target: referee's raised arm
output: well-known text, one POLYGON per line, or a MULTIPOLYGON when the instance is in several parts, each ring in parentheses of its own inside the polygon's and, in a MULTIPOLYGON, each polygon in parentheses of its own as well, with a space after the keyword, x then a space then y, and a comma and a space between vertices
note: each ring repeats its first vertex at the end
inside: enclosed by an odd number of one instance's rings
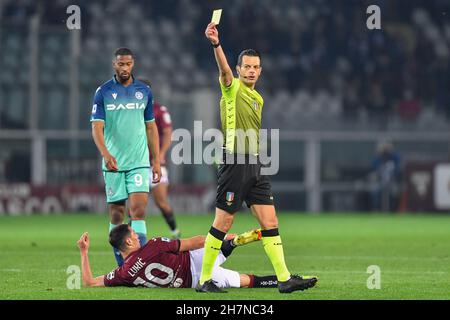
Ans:
POLYGON ((211 43, 214 48, 214 53, 219 70, 220 78, 220 82, 227 87, 231 85, 233 78, 233 74, 232 70, 228 64, 226 57, 222 49, 219 39, 219 35, 215 23, 211 22, 208 25, 205 31, 205 36, 211 43))

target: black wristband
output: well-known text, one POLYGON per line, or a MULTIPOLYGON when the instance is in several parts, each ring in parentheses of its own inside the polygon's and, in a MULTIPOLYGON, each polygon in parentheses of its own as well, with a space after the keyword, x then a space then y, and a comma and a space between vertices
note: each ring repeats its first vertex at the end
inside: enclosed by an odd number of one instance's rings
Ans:
POLYGON ((216 44, 211 43, 211 45, 215 48, 219 47, 220 46, 220 42, 219 42, 216 44))

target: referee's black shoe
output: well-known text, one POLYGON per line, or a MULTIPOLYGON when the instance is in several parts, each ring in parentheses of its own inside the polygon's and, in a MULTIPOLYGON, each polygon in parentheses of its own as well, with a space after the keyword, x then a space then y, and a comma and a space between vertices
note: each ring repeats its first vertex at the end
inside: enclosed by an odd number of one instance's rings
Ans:
POLYGON ((314 287, 318 280, 317 277, 313 276, 309 277, 303 277, 296 275, 291 275, 290 279, 284 282, 278 281, 278 288, 280 293, 291 293, 291 292, 300 290, 301 291, 314 287))
POLYGON ((206 293, 225 293, 228 291, 225 291, 217 286, 212 279, 205 281, 201 286, 199 281, 195 289, 197 292, 206 293))

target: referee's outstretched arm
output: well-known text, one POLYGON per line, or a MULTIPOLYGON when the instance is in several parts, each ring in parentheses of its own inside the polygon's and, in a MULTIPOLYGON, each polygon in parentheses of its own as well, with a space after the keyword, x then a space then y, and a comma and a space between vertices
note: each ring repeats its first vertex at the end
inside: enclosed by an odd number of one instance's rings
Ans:
POLYGON ((214 52, 220 75, 220 82, 227 87, 231 85, 233 77, 233 73, 228 63, 225 55, 220 44, 218 31, 214 22, 210 22, 205 30, 205 34, 207 38, 211 43, 214 48, 214 52))

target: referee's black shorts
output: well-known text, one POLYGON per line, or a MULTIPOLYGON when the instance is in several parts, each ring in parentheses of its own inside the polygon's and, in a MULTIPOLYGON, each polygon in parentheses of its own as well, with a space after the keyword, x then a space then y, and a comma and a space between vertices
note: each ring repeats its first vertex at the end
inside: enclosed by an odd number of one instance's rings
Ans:
POLYGON ((262 165, 257 157, 246 155, 244 164, 239 164, 235 154, 230 162, 230 154, 225 154, 223 162, 219 167, 218 172, 218 183, 216 199, 216 207, 221 209, 229 213, 234 213, 240 210, 244 201, 248 207, 256 204, 267 205, 272 205, 274 204, 270 181, 268 175, 261 175, 261 169, 262 165))

